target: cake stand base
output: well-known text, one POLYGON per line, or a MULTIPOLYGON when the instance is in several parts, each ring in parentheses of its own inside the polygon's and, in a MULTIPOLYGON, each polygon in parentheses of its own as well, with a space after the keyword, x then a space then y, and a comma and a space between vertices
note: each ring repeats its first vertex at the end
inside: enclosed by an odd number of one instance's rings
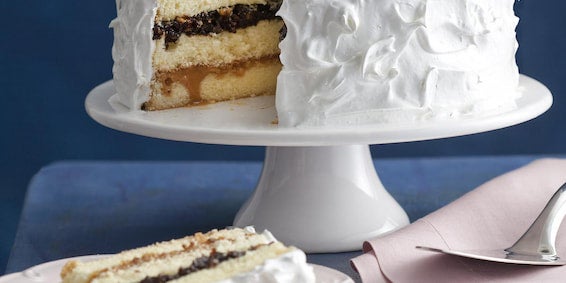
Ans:
POLYGON ((274 97, 265 96, 196 107, 180 108, 161 111, 132 111, 122 106, 109 104, 109 98, 116 93, 112 82, 101 84, 90 92, 85 102, 86 111, 93 119, 106 126, 117 130, 140 135, 171 140, 215 144, 268 146, 263 172, 255 192, 239 212, 235 220, 235 226, 255 225, 259 229, 268 229, 284 242, 295 245, 309 252, 336 252, 360 249, 364 240, 389 232, 405 225, 409 222, 404 212, 383 187, 374 169, 368 145, 408 142, 453 137, 484 132, 511 126, 530 120, 544 113, 552 104, 552 94, 542 83, 521 74, 520 81, 521 98, 516 101, 517 108, 501 113, 493 113, 475 117, 462 116, 440 121, 430 120, 417 122, 343 127, 323 127, 310 129, 281 127, 273 123, 277 116, 274 97))
POLYGON ((375 170, 368 145, 349 145, 343 146, 308 147, 267 147, 264 167, 257 187, 252 195, 237 214, 234 225, 240 227, 252 225, 259 230, 267 229, 287 244, 296 246, 310 253, 352 251, 361 249, 364 240, 393 231, 409 223, 408 216, 382 185, 375 170))

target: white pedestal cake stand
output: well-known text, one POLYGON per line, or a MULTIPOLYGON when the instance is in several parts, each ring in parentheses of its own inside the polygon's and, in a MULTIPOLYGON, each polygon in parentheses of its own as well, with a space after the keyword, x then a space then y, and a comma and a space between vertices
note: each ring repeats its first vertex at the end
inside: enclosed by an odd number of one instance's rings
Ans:
POLYGON ((260 97, 196 107, 153 112, 133 111, 110 105, 108 100, 115 92, 112 82, 106 82, 93 89, 86 99, 86 108, 89 115, 103 125, 117 130, 145 136, 171 140, 215 144, 267 146, 263 171, 254 193, 240 210, 234 222, 235 226, 253 225, 260 229, 269 229, 282 241, 299 247, 308 252, 335 252, 360 250, 363 240, 392 231, 409 223, 407 215, 381 184, 374 167, 369 149, 369 144, 383 144, 444 138, 484 132, 514 125, 530 120, 545 112, 552 105, 552 95, 544 85, 526 76, 521 76, 522 97, 518 102, 518 108, 512 111, 491 116, 478 118, 463 118, 447 121, 393 124, 344 128, 320 128, 314 129, 280 128, 274 123, 276 116, 273 97, 260 97))

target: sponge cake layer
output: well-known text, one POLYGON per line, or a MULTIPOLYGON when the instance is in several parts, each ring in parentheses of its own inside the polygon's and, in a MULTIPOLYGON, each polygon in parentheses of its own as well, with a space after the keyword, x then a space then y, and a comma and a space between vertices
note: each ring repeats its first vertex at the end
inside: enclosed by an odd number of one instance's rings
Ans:
POLYGON ((153 93, 149 101, 144 104, 144 110, 159 110, 177 107, 196 105, 262 95, 275 95, 277 77, 281 69, 278 57, 268 57, 233 63, 217 67, 196 66, 169 71, 156 73, 152 89, 153 93))
POLYGON ((256 4, 268 4, 268 1, 264 0, 193 0, 189 1, 185 0, 158 0, 159 10, 155 21, 172 20, 176 17, 182 15, 192 16, 200 13, 204 11, 211 11, 223 7, 233 6, 237 4, 251 5, 256 4))
POLYGON ((233 62, 261 58, 267 56, 278 55, 280 51, 278 46, 279 40, 279 32, 284 24, 281 20, 260 21, 257 25, 242 29, 238 29, 235 33, 229 32, 223 32, 219 34, 191 36, 182 35, 174 46, 170 48, 165 48, 164 37, 156 41, 156 48, 153 55, 153 65, 155 70, 162 71, 171 70, 199 65, 212 66, 216 67, 232 63, 233 62))

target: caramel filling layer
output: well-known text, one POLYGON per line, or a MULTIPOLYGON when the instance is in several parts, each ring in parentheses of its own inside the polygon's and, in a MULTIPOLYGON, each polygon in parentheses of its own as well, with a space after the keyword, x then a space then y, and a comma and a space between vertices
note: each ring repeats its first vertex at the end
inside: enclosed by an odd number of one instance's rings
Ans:
POLYGON ((162 96, 171 96, 174 84, 179 84, 185 88, 190 97, 189 105, 197 105, 208 102, 201 97, 201 85, 204 79, 210 75, 214 75, 218 78, 221 78, 226 75, 244 76, 247 70, 257 66, 271 64, 279 64, 279 59, 278 55, 272 55, 257 59, 253 59, 240 62, 236 62, 229 64, 216 67, 208 66, 194 66, 186 68, 182 68, 172 71, 156 72, 156 82, 160 82, 161 86, 160 90, 162 96))

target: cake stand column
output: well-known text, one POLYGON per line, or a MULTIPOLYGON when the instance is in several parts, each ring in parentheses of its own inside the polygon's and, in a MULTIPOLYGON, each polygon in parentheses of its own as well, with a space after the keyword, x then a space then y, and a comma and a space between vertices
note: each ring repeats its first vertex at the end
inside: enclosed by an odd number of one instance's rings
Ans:
POLYGON ((257 187, 252 195, 237 214, 234 225, 239 227, 254 225, 258 230, 269 229, 279 240, 312 253, 325 252, 338 252, 360 250, 364 240, 395 230, 410 223, 406 213, 384 188, 375 170, 368 145, 347 145, 342 146, 308 147, 267 147, 263 170, 257 187))

